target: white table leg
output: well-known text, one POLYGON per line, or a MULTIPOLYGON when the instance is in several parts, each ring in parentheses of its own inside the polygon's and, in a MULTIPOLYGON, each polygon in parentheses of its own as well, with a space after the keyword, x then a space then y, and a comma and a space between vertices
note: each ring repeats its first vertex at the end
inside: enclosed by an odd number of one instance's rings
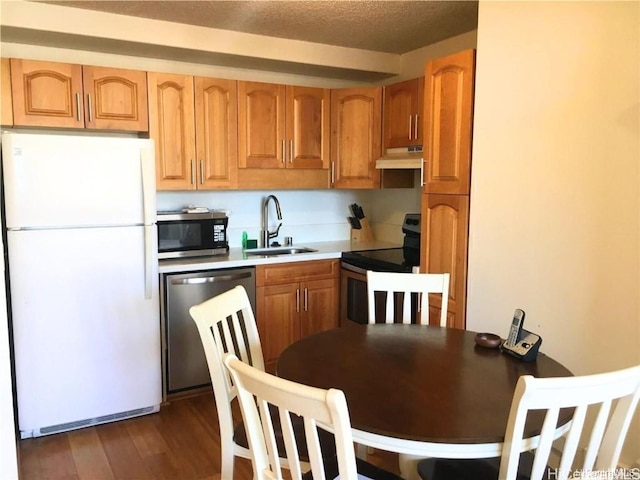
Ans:
POLYGON ((362 460, 367 460, 368 452, 368 447, 364 445, 357 443, 355 445, 355 452, 357 457, 362 460))
POLYGON ((405 480, 421 480, 417 472, 417 463, 421 460, 428 457, 421 456, 417 456, 406 454, 399 454, 398 458, 401 475, 405 480))

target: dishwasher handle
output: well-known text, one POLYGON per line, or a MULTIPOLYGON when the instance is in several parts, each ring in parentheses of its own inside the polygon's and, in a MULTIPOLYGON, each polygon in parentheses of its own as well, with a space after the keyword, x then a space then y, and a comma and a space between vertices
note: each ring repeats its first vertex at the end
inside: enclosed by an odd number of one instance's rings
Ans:
POLYGON ((227 275, 222 275, 202 277, 178 278, 171 278, 171 285, 191 285, 208 283, 219 282, 231 281, 246 278, 250 278, 253 274, 250 272, 242 272, 244 273, 239 273, 227 275))

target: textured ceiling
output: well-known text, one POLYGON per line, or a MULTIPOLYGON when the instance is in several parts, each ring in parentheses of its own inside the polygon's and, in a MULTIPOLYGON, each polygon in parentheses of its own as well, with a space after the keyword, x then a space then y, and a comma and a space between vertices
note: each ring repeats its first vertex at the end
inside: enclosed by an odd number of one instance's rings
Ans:
POLYGON ((331 1, 320 0, 310 1, 295 0, 285 1, 268 0, 256 1, 197 1, 183 0, 161 1, 151 0, 137 1, 109 0, 93 1, 76 0, 72 1, 44 1, 46 3, 200 26, 289 39, 382 52, 401 54, 476 29, 477 25, 478 1, 440 1, 432 0, 410 1, 377 1, 353 0, 331 1))

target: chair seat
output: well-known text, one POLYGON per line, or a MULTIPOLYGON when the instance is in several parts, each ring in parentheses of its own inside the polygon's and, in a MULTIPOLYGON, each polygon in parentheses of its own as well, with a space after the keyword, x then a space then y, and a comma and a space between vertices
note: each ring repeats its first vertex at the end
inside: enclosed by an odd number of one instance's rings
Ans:
MULTIPOLYGON (((292 424, 298 448, 298 454, 302 462, 309 462, 309 456, 305 439, 303 418, 292 414, 292 424)), ((285 455, 285 444, 278 412, 276 408, 271 408, 271 416, 274 427, 274 432, 278 450, 283 458, 285 455)), ((319 429, 318 434, 322 451, 335 452, 335 440, 333 434, 323 429, 319 429)), ((244 422, 240 421, 234 428, 234 442, 239 445, 248 449, 249 445, 244 422)))
MULTIPOLYGON (((481 459, 443 459, 431 458, 423 460, 418 463, 418 473, 421 479, 426 480, 497 480, 500 467, 500 457, 495 458, 481 459)), ((529 480, 534 458, 534 455, 530 452, 523 452, 520 456, 517 476, 515 480, 529 480)))
MULTIPOLYGON (((366 461, 356 458, 356 466, 358 474, 372 480, 403 480, 402 478, 392 473, 382 469, 366 461)), ((330 480, 338 479, 338 467, 337 458, 335 455, 331 457, 325 458, 324 462, 325 474, 327 479, 330 480)), ((313 480, 312 472, 311 471, 303 475, 303 480, 313 480)))

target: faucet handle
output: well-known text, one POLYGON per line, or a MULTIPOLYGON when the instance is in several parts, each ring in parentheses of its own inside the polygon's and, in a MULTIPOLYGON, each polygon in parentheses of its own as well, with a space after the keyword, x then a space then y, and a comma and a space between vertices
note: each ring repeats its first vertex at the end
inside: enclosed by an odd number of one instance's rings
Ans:
POLYGON ((278 236, 280 228, 282 225, 282 221, 278 226, 274 232, 272 232, 268 231, 268 234, 269 238, 274 238, 278 236))

